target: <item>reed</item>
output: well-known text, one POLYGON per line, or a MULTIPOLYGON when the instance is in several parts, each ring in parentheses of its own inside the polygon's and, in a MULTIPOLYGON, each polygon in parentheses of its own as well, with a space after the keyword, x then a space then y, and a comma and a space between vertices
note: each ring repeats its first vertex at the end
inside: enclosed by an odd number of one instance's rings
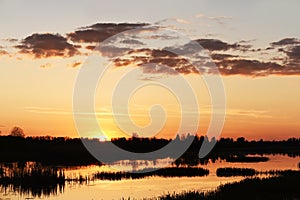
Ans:
POLYGON ((28 194, 30 193, 34 196, 39 196, 39 197, 43 195, 48 196, 52 194, 56 194, 58 192, 62 192, 65 184, 65 179, 64 172, 60 170, 53 168, 15 168, 12 170, 8 170, 0 167, 0 172, 2 172, 0 176, 0 185, 5 188, 9 188, 16 192, 24 193, 28 194))

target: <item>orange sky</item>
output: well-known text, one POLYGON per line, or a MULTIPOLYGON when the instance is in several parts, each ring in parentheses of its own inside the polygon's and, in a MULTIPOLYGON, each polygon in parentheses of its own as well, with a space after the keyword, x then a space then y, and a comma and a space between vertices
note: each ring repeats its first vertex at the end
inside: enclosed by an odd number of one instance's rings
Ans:
MULTIPOLYGON (((40 61, 32 60, 16 61, 10 58, 1 58, 6 67, 5 73, 1 73, 0 84, 2 94, 0 119, 2 134, 8 133, 13 126, 17 125, 23 128, 27 135, 46 135, 78 137, 73 120, 72 109, 72 95, 77 69, 61 66, 64 62, 59 62, 49 69, 41 69, 35 63, 40 61)), ((267 139, 279 139, 291 137, 299 137, 300 131, 300 109, 298 105, 300 98, 298 90, 300 83, 300 76, 273 76, 252 78, 245 76, 235 75, 237 76, 222 76, 226 93, 227 103, 225 124, 221 137, 233 137, 244 136, 250 139, 262 138, 267 139)), ((149 87, 137 92, 130 101, 130 113, 136 125, 145 126, 150 122, 149 111, 150 105, 161 103, 170 115, 163 130, 167 136, 172 136, 178 128, 177 120, 181 113, 176 98, 167 92, 163 93, 164 88, 149 87)), ((198 94, 201 119, 199 133, 204 135, 210 119, 209 99, 208 92, 203 82, 192 75, 187 76, 198 94)), ((119 136, 119 130, 114 123, 109 105, 109 97, 102 98, 100 94, 107 94, 101 90, 96 97, 96 111, 102 113, 98 117, 103 128, 111 137, 119 136)), ((113 85, 106 84, 106 90, 109 91, 113 85)), ((112 81, 112 76, 108 76, 106 81, 112 81)))

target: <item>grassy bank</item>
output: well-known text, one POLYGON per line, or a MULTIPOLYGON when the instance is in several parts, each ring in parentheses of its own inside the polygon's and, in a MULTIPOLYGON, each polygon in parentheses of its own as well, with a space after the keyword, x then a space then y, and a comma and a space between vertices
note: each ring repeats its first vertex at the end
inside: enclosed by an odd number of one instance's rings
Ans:
POLYGON ((209 200, 240 199, 246 200, 261 199, 279 200, 288 199, 300 199, 300 192, 299 188, 300 180, 300 171, 284 171, 280 175, 276 177, 262 178, 248 178, 243 180, 239 182, 231 183, 219 186, 217 190, 205 193, 204 192, 192 191, 184 193, 178 194, 171 194, 164 196, 159 197, 160 200, 195 200, 193 199, 209 200))
POLYGON ((253 176, 257 174, 256 170, 251 168, 218 168, 216 172, 217 176, 220 177, 224 177, 241 176, 253 176))
POLYGON ((151 176, 170 177, 187 177, 206 176, 209 174, 209 170, 202 168, 181 167, 179 168, 173 167, 169 167, 171 168, 164 168, 153 171, 147 172, 140 171, 134 172, 100 172, 93 175, 94 179, 99 180, 113 180, 132 179, 138 179, 147 177, 151 176))

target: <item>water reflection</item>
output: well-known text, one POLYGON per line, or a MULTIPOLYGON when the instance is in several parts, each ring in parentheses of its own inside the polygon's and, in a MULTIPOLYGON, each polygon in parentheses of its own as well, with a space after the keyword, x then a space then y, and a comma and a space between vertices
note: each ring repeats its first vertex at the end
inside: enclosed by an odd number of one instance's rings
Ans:
POLYGON ((33 162, 26 162, 24 163, 4 163, 0 165, 0 177, 1 193, 7 194, 9 192, 19 193, 28 196, 38 197, 54 195, 58 193, 62 193, 65 185, 65 181, 64 172, 55 168, 51 167, 44 167, 37 163, 33 162))
MULTIPOLYGON (((38 199, 42 198, 53 199, 58 195, 57 198, 66 200, 83 198, 80 199, 111 199, 112 196, 116 199, 131 197, 140 198, 157 196, 169 192, 181 192, 181 190, 211 190, 222 184, 229 182, 242 180, 244 175, 251 171, 239 170, 232 171, 240 176, 230 177, 218 177, 216 172, 218 168, 251 168, 258 172, 274 170, 282 170, 291 169, 295 170, 299 168, 299 157, 295 158, 276 154, 277 155, 264 155, 269 159, 263 162, 245 162, 245 160, 240 160, 233 162, 218 157, 217 159, 207 159, 204 164, 199 163, 191 167, 187 163, 180 164, 181 171, 172 172, 175 176, 181 173, 186 177, 173 177, 172 178, 160 177, 159 174, 148 174, 149 176, 144 175, 141 179, 136 179, 130 174, 121 173, 116 170, 116 166, 123 167, 126 171, 131 170, 146 170, 152 167, 157 168, 166 163, 170 163, 170 168, 176 168, 176 164, 169 158, 152 161, 134 161, 126 160, 112 163, 109 165, 95 165, 70 167, 62 166, 48 166, 33 162, 17 163, 4 163, 0 164, 0 199, 6 198, 17 199, 33 198, 38 199), (189 167, 195 169, 202 167, 209 170, 209 175, 203 177, 199 176, 195 177, 187 177, 189 167), (116 176, 117 171, 119 177, 116 176)), ((261 155, 253 154, 255 155, 247 155, 246 161, 251 157, 250 160, 260 160, 261 155)), ((168 175, 168 172, 163 173, 168 175)))
POLYGON ((157 168, 155 169, 161 168, 167 166, 169 166, 173 164, 175 160, 169 157, 164 159, 146 160, 124 160, 113 162, 106 165, 112 169, 110 170, 127 171, 136 171, 150 169, 157 168))

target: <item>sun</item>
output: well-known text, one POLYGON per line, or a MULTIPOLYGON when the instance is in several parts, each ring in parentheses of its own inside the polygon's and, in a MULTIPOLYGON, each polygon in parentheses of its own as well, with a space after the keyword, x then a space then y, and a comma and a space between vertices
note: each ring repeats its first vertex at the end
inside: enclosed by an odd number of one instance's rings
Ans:
POLYGON ((107 141, 107 137, 103 136, 100 136, 99 139, 100 142, 104 142, 107 141))

